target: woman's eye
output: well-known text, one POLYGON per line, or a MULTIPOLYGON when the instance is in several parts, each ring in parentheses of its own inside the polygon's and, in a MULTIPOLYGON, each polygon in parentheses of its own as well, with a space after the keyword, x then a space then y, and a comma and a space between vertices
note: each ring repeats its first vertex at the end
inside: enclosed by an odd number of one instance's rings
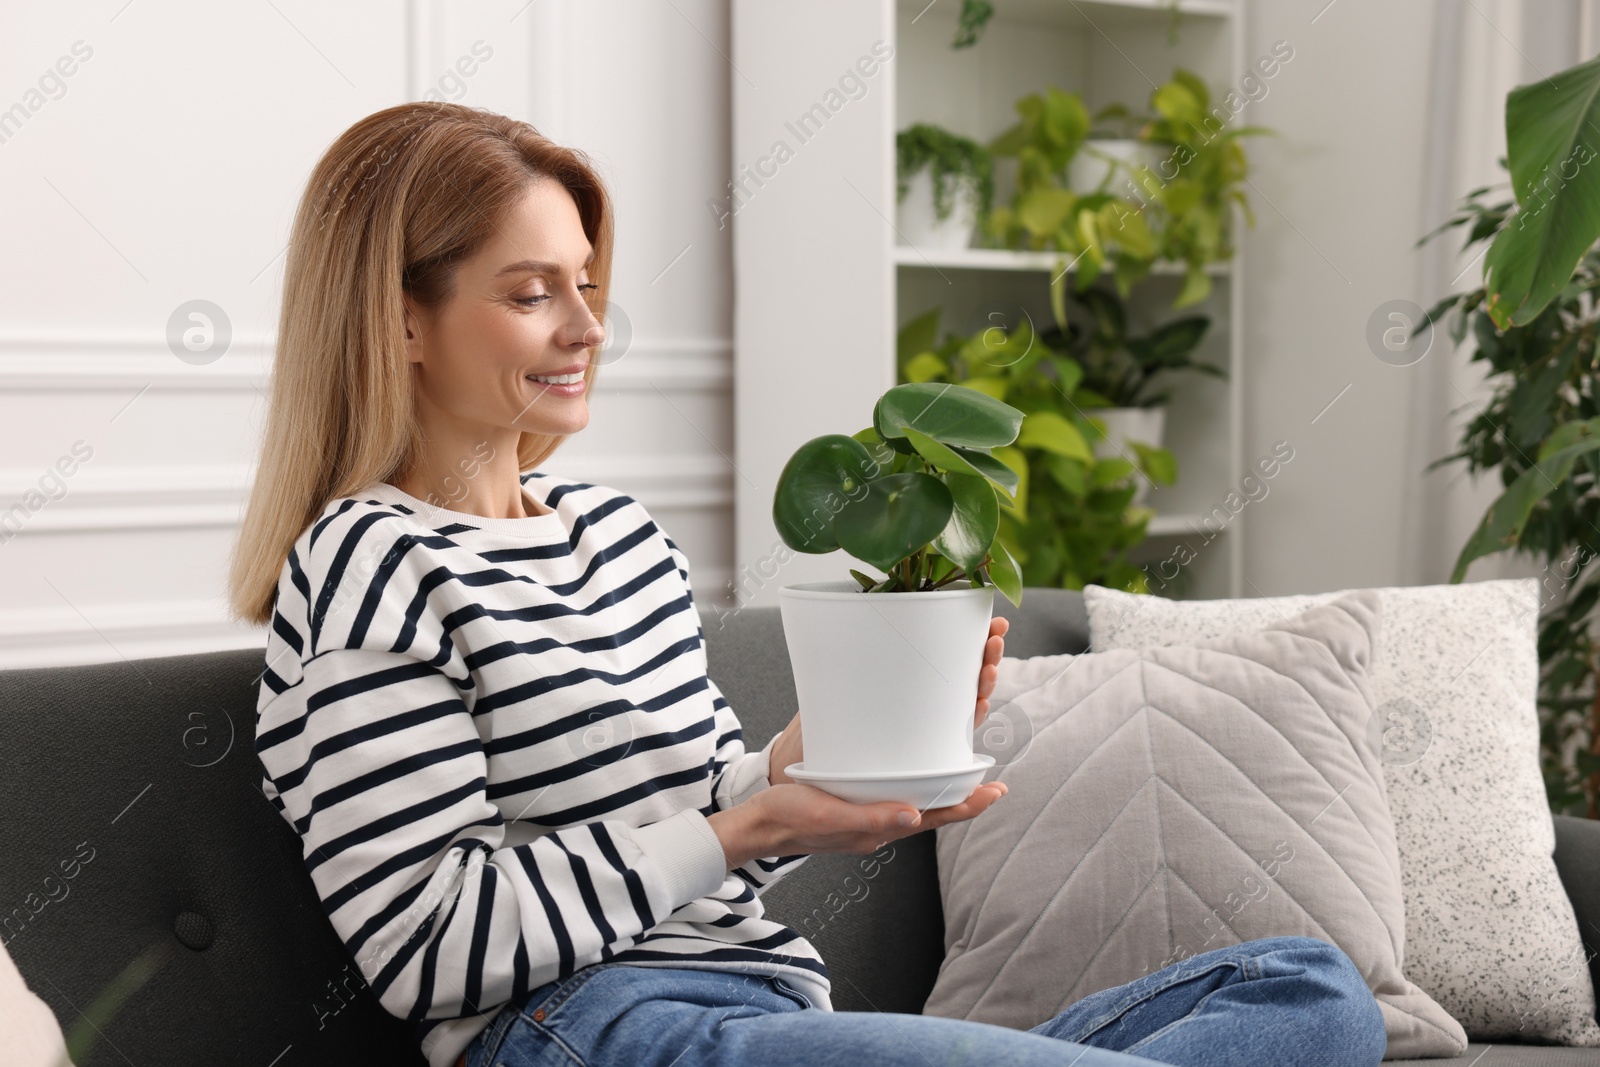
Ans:
POLYGON ((578 286, 580 290, 586 289, 591 290, 598 290, 599 286, 595 283, 586 283, 578 286))
POLYGON ((536 294, 529 297, 518 297, 513 299, 518 303, 524 306, 537 306, 550 298, 549 294, 536 294))

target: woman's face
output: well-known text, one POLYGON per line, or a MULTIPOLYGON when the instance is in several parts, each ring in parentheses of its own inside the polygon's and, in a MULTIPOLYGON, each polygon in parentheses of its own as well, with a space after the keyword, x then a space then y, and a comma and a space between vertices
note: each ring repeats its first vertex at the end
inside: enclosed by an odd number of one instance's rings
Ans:
POLYGON ((604 330, 586 301, 597 287, 590 283, 586 267, 593 254, 572 195, 553 179, 537 179, 481 250, 458 265, 454 297, 437 309, 419 308, 406 297, 408 358, 415 366, 419 418, 430 439, 492 439, 517 431, 562 436, 583 430, 589 417, 583 379, 573 387, 549 387, 529 377, 581 373, 604 340, 604 330))

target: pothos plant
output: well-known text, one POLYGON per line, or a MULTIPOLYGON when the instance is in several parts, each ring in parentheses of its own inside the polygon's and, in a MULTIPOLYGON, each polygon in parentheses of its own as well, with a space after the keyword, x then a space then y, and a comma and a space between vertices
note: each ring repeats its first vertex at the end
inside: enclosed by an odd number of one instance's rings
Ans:
POLYGON ((993 162, 991 156, 979 143, 932 124, 916 123, 896 135, 897 202, 904 200, 909 190, 910 179, 924 167, 930 167, 936 217, 942 220, 950 216, 957 193, 970 197, 977 216, 981 218, 991 209, 993 194, 993 162))
MULTIPOLYGON (((1125 109, 1113 106, 1092 119, 1080 95, 1050 87, 1042 94, 1029 94, 1014 103, 1020 119, 986 146, 993 155, 1017 159, 1011 202, 993 209, 982 221, 986 234, 1004 247, 1056 251, 1075 263, 1079 289, 1087 287, 1108 267, 1122 290, 1147 273, 1160 249, 1137 204, 1108 192, 1078 193, 1067 187, 1066 175, 1069 164, 1092 133, 1107 131, 1096 123, 1123 118, 1125 109)), ((1055 271, 1056 285, 1064 285, 1066 270, 1055 271)))
POLYGON ((1152 227, 1160 236, 1159 259, 1185 265, 1184 283, 1173 305, 1176 309, 1204 300, 1212 288, 1206 266, 1233 258, 1232 209, 1237 202, 1249 227, 1256 221, 1242 186, 1248 171, 1248 160, 1240 139, 1274 132, 1265 127, 1218 125, 1211 114, 1210 94, 1202 78, 1182 68, 1176 69, 1171 80, 1152 91, 1149 103, 1154 114, 1139 131, 1139 139, 1162 148, 1166 154, 1155 171, 1142 170, 1136 178, 1153 211, 1152 227))
POLYGON ((1146 591, 1144 571, 1129 560, 1127 551, 1142 542, 1154 510, 1131 503, 1141 478, 1167 485, 1176 480, 1176 462, 1170 450, 1131 442, 1136 459, 1097 459, 1090 442, 1104 437, 1105 427, 1086 410, 1091 402, 1079 389, 1084 371, 1076 360, 1043 344, 1026 317, 1009 329, 996 325, 969 336, 955 334, 937 342, 939 308, 906 323, 897 339, 899 378, 914 383, 949 382, 984 393, 1024 412, 1016 443, 992 451, 1018 478, 1013 507, 1000 512, 998 540, 1019 563, 1025 585, 1078 589, 1091 582, 1139 592, 1146 591))
POLYGON ((1015 441, 1024 418, 1021 411, 985 393, 961 385, 899 384, 883 394, 874 406, 872 424, 851 436, 827 433, 805 442, 791 457, 779 475, 772 514, 781 539, 795 551, 822 555, 839 549, 887 573, 880 579, 850 568, 864 592, 928 592, 965 579, 971 587, 993 585, 1013 604, 1020 605, 1023 583, 1016 561, 996 538, 1001 508, 1013 507, 1018 476, 992 452, 1015 441))
MULTIPOLYGON (((1006 247, 1059 251, 1075 266, 1076 290, 1085 291, 1107 270, 1123 298, 1161 261, 1184 265, 1184 281, 1171 306, 1181 308, 1203 301, 1212 290, 1207 265, 1232 259, 1231 205, 1241 204, 1248 226, 1256 221, 1241 187, 1249 166, 1240 139, 1271 132, 1263 127, 1218 127, 1211 115, 1210 94, 1201 78, 1179 67, 1171 79, 1151 92, 1148 116, 1137 116, 1116 102, 1091 115, 1080 96, 1051 87, 1015 102, 1021 120, 987 145, 992 155, 1018 159, 1011 203, 996 207, 983 219, 986 236, 1006 247), (1132 130, 1136 138, 1161 150, 1158 166, 1127 174, 1117 186, 1085 192, 1067 188, 1067 166, 1090 138, 1132 130)), ((1052 299, 1059 311, 1068 271, 1057 270, 1052 283, 1052 299)))
POLYGON ((1552 811, 1600 818, 1600 645, 1592 631, 1600 590, 1600 570, 1591 565, 1600 552, 1600 270, 1600 173, 1591 139, 1600 119, 1600 62, 1599 57, 1508 93, 1505 120, 1511 198, 1491 197, 1499 185, 1473 190, 1453 217, 1421 241, 1458 226, 1468 226, 1464 249, 1488 241, 1480 287, 1444 298, 1426 314, 1430 324, 1453 314, 1449 335, 1458 344, 1473 337, 1472 360, 1486 362, 1493 395, 1464 426, 1459 449, 1428 467, 1464 459, 1471 472, 1495 470, 1505 488, 1485 514, 1456 559, 1450 581, 1460 582, 1472 560, 1507 549, 1544 560, 1547 577, 1541 585, 1538 648, 1541 665, 1539 699, 1541 766, 1552 811))

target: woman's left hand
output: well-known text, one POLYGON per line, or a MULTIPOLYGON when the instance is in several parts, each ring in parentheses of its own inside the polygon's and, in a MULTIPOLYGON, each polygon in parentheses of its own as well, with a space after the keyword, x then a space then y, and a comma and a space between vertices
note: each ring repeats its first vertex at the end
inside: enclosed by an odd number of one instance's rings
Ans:
POLYGON ((986 641, 982 666, 980 670, 977 699, 975 709, 974 728, 982 724, 990 709, 989 698, 995 687, 998 675, 999 665, 1004 649, 1003 635, 1009 630, 1009 619, 997 616, 991 619, 989 635, 986 641))
MULTIPOLYGON (((990 710, 989 699, 996 685, 1000 661, 1004 650, 1004 635, 1009 630, 1009 619, 997 616, 991 619, 988 637, 986 638, 974 712, 974 729, 981 725, 990 710)), ((769 781, 772 785, 793 783, 792 779, 783 773, 783 768, 803 760, 803 743, 801 735, 801 719, 798 711, 773 744, 769 761, 769 781)))

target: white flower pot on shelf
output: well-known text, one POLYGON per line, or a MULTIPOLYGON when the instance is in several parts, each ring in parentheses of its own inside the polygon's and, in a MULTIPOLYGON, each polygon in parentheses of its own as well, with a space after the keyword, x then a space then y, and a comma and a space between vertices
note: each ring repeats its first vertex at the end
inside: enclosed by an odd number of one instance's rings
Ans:
POLYGON ((1095 191, 1114 167, 1120 172, 1112 175, 1105 191, 1130 200, 1137 191, 1141 200, 1144 194, 1136 176, 1142 166, 1149 166, 1154 172, 1163 158, 1161 147, 1131 139, 1092 139, 1085 142, 1074 155, 1067 171, 1069 188, 1076 193, 1083 194, 1095 191), (1131 179, 1135 181, 1135 187, 1131 190, 1126 183, 1131 179))
MULTIPOLYGON (((1102 421, 1106 428, 1106 437, 1093 443, 1096 458, 1125 458, 1137 463, 1137 455, 1127 442, 1134 441, 1161 448, 1164 430, 1165 408, 1160 406, 1148 407, 1096 408, 1086 413, 1102 421)), ((1148 478, 1137 476, 1138 488, 1133 499, 1134 504, 1143 504, 1152 486, 1148 478)))
POLYGON ((864 592, 855 580, 795 583, 779 589, 780 614, 796 683, 804 760, 784 769, 791 777, 856 802, 896 799, 922 808, 960 803, 975 788, 994 757, 973 754, 973 725, 978 679, 992 615, 994 588, 961 586, 922 592, 864 592))
POLYGON ((897 206, 897 228, 902 242, 921 249, 944 251, 965 249, 970 246, 977 215, 975 201, 976 179, 966 175, 951 176, 951 212, 944 220, 937 218, 934 200, 934 186, 931 166, 925 166, 909 178, 907 196, 897 206))

